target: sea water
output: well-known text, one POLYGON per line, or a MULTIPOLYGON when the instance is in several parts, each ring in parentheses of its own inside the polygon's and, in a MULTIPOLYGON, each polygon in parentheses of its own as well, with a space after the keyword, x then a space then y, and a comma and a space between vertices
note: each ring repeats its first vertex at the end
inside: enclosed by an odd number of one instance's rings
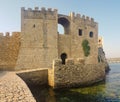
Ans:
POLYGON ((120 64, 118 63, 114 63, 116 64, 109 64, 111 70, 110 71, 106 76, 106 77, 105 81, 98 83, 98 84, 87 87, 78 88, 64 89, 54 90, 50 88, 47 86, 41 86, 35 85, 37 86, 33 85, 35 86, 29 86, 32 92, 34 97, 36 98, 37 102, 120 102, 120 64))

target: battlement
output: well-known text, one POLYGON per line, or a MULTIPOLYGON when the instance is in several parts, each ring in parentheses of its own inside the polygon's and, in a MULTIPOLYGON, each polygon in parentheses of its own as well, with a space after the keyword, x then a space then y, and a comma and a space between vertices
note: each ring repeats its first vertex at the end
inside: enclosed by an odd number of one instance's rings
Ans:
POLYGON ((3 33, 0 33, 0 36, 4 36, 3 33))
POLYGON ((80 13, 74 14, 76 13, 72 12, 69 14, 70 17, 78 19, 82 19, 86 21, 89 21, 94 22, 94 19, 84 15, 78 14, 80 13))
POLYGON ((20 36, 20 32, 10 32, 2 33, 1 31, 0 36, 0 37, 4 37, 2 38, 7 37, 16 37, 20 36))
POLYGON ((70 58, 68 59, 66 59, 65 64, 62 64, 62 60, 60 59, 53 60, 53 66, 66 65, 71 65, 80 64, 84 64, 85 63, 85 59, 81 58, 74 59, 70 58))
MULTIPOLYGON (((23 7, 21 8, 21 12, 24 12, 24 18, 30 19, 28 18, 40 19, 41 18, 42 19, 44 17, 48 17, 51 16, 55 18, 55 17, 57 14, 57 9, 54 9, 50 8, 46 9, 45 7, 42 7, 40 10, 39 7, 35 7, 34 9, 30 8, 26 9, 23 7)), ((51 18, 52 17, 50 17, 50 18, 51 18)))
POLYGON ((10 32, 2 33, 1 31, 0 36, 0 37, 4 36, 2 37, 9 36, 10 36, 10 32))
POLYGON ((46 12, 57 12, 57 9, 47 8, 47 9, 44 7, 43 6, 40 10, 39 7, 35 7, 34 9, 31 8, 25 9, 25 7, 22 7, 21 10, 23 11, 27 10, 25 11, 33 11, 46 12))

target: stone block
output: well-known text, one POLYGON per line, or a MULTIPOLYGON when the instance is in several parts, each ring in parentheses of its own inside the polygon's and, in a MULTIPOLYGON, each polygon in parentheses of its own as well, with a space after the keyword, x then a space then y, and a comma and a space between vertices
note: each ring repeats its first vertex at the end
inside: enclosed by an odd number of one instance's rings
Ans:
POLYGON ((81 58, 77 58, 77 63, 80 64, 85 64, 85 59, 81 58))
POLYGON ((66 64, 70 65, 74 65, 74 60, 72 59, 66 59, 66 64))
POLYGON ((58 60, 53 60, 53 66, 58 66, 62 65, 62 60, 60 59, 56 59, 58 60))

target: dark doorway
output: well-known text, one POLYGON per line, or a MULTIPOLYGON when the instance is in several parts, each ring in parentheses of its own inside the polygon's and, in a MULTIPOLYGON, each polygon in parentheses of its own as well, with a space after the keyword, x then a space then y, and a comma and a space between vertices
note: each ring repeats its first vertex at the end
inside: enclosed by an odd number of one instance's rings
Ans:
POLYGON ((62 64, 65 64, 65 61, 67 57, 67 54, 65 53, 63 53, 61 54, 62 64))

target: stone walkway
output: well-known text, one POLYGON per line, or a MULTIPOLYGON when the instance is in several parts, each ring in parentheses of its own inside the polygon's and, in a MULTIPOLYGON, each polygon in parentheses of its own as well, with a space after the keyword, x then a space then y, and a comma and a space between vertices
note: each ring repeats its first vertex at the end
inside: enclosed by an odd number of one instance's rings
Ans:
POLYGON ((29 89, 25 83, 25 82, 20 79, 14 72, 9 72, 3 73, 5 72, 0 72, 0 102, 36 102, 29 89))

